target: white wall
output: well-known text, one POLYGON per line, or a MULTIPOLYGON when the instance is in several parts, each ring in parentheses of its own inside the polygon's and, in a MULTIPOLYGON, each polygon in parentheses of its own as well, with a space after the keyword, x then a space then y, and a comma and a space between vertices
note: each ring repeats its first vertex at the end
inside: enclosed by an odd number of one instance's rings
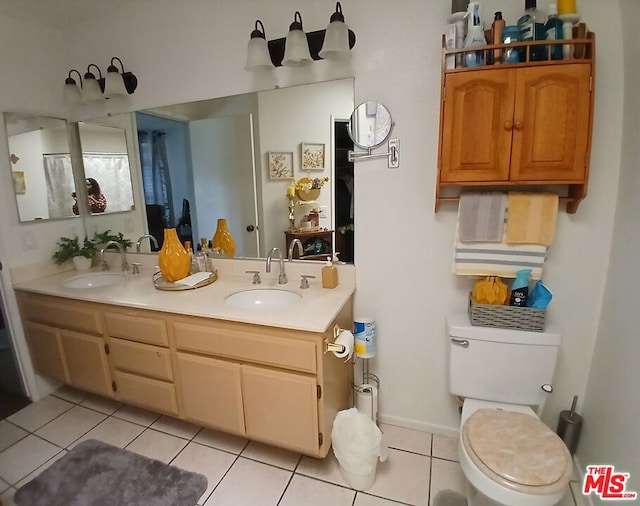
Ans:
MULTIPOLYGON (((0 82, 2 104, 26 103, 36 89, 47 98, 37 104, 44 110, 62 108, 41 75, 94 62, 104 65, 117 54, 139 78, 138 91, 125 102, 86 107, 76 115, 88 117, 214 97, 346 77, 355 76, 355 102, 378 100, 388 107, 396 123, 393 135, 401 140, 400 169, 388 170, 384 159, 358 163, 355 170, 357 312, 375 317, 378 324, 378 354, 370 366, 381 378, 380 419, 426 429, 453 432, 459 423, 455 404, 448 393, 444 317, 448 311, 465 309, 469 281, 456 278, 450 271, 456 209, 451 205, 434 215, 441 72, 441 36, 451 4, 447 1, 405 0, 401 2, 344 0, 342 5, 346 20, 358 37, 350 63, 317 62, 305 69, 276 69, 268 77, 244 72, 246 45, 256 17, 263 21, 269 37, 284 36, 295 10, 301 10, 306 30, 325 27, 334 5, 290 0, 217 1, 193 0, 189 2, 138 0, 96 23, 65 32, 68 51, 59 51, 64 62, 47 63, 42 69, 29 57, 30 51, 12 47, 18 54, 19 69, 28 78, 38 76, 38 85, 23 89, 0 82)), ((555 293, 549 316, 561 324, 563 340, 554 391, 547 405, 545 420, 554 426, 558 411, 566 408, 575 392, 583 398, 593 352, 609 256, 619 174, 622 131, 622 36, 618 2, 580 1, 581 15, 598 37, 594 138, 589 196, 575 215, 560 214, 556 241, 550 251, 545 281, 555 293)), ((45 259, 49 254, 25 255, 18 242, 5 246, 8 265, 23 265, 31 260, 45 259)), ((503 1, 483 1, 483 18, 489 20, 495 10, 503 10, 509 23, 519 15, 521 4, 505 7, 503 1)), ((38 240, 41 248, 50 250, 60 232, 59 228, 38 240)), ((22 234, 12 218, 1 220, 3 234, 22 234)), ((12 205, 5 204, 8 216, 16 215, 12 205)), ((42 52, 52 56, 59 44, 42 52)), ((545 10, 549 2, 539 1, 539 7, 545 10)), ((0 149, 0 161, 8 156, 0 149)), ((3 47, 11 42, 2 36, 3 47)))
POLYGON ((640 419, 640 369, 637 364, 640 353, 640 321, 637 314, 640 297, 640 265, 638 258, 640 239, 638 220, 640 213, 640 174, 638 170, 640 157, 639 133, 640 129, 640 99, 636 91, 640 85, 640 63, 636 55, 640 40, 637 28, 640 17, 635 0, 621 0, 621 9, 625 39, 624 53, 625 59, 624 73, 625 77, 622 159, 612 254, 604 296, 604 301, 599 330, 582 414, 585 422, 577 453, 582 464, 595 463, 614 464, 619 472, 630 472, 627 490, 640 492, 640 458, 638 450, 638 423, 640 419))

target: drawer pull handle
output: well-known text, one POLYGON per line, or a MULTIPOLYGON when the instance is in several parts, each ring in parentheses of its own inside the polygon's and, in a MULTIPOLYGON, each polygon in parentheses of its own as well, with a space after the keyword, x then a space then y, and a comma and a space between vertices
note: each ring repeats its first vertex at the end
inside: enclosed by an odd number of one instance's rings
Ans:
POLYGON ((464 348, 468 348, 470 344, 468 340, 465 339, 451 338, 451 342, 456 345, 460 346, 464 348))

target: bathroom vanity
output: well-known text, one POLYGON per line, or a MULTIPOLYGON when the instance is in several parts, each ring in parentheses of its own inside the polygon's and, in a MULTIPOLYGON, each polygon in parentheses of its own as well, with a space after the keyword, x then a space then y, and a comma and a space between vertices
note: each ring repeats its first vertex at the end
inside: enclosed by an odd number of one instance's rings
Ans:
MULTIPOLYGON (((277 310, 236 309, 225 304, 225 296, 236 291, 253 289, 250 276, 221 275, 218 281, 206 287, 179 292, 165 292, 154 289, 150 276, 128 276, 120 283, 99 288, 77 289, 65 288, 64 281, 76 273, 67 272, 22 283, 15 287, 27 340, 36 372, 77 388, 192 422, 204 426, 316 457, 324 457, 329 450, 331 426, 337 411, 351 406, 352 364, 325 352, 326 342, 334 340, 334 325, 349 329, 352 324, 352 296, 355 286, 345 282, 333 290, 322 289, 318 283, 305 290, 299 289, 295 280, 279 287, 275 280, 265 279, 259 288, 281 288, 302 294, 301 302, 290 308, 277 310)), ((305 274, 315 267, 304 267, 305 274)))

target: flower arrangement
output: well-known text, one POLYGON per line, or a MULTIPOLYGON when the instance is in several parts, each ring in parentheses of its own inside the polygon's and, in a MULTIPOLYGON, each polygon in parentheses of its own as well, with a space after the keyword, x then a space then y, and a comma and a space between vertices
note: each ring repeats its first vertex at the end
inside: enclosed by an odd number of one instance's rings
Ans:
POLYGON ((312 179, 306 178, 302 178, 296 182, 295 189, 299 191, 308 191, 314 189, 321 189, 324 185, 330 179, 327 177, 320 178, 316 178, 312 179))

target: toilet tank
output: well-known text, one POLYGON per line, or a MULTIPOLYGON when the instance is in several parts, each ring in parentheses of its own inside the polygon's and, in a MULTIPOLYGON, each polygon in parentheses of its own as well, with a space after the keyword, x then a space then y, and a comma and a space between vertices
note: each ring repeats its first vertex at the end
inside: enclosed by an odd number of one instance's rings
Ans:
POLYGON ((485 327, 472 326, 466 314, 447 315, 447 330, 449 342, 449 384, 451 393, 460 396, 512 404, 533 405, 540 405, 545 395, 545 390, 552 382, 561 340, 561 335, 552 328, 545 332, 532 332, 485 327))

